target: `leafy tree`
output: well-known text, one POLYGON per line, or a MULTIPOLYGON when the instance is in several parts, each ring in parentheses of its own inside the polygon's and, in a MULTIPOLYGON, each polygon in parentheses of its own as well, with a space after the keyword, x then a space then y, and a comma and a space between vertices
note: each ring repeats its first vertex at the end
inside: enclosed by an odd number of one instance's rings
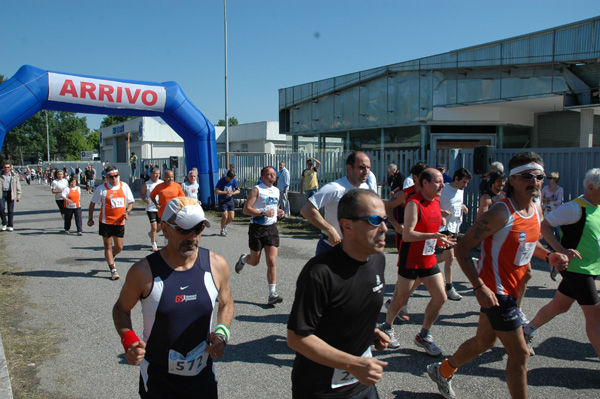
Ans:
MULTIPOLYGON (((230 117, 229 120, 229 126, 237 126, 239 123, 236 117, 230 117)), ((220 119, 217 124, 217 126, 225 126, 225 121, 224 119, 220 119)))
POLYGON ((95 130, 88 133, 85 138, 88 144, 88 149, 86 150, 94 150, 99 153, 100 151, 100 132, 99 130, 95 130))
POLYGON ((128 116, 107 115, 103 120, 101 124, 100 128, 104 128, 110 126, 122 123, 129 120, 136 118, 137 117, 129 116, 128 116))

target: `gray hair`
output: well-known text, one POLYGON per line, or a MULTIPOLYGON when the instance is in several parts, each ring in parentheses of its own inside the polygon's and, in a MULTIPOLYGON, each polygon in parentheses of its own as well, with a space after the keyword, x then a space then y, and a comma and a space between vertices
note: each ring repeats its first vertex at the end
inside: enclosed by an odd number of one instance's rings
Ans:
POLYGON ((394 171, 398 169, 397 165, 394 163, 390 163, 388 166, 388 168, 394 171))
POLYGON ((594 186, 596 188, 600 187, 600 168, 593 168, 586 172, 586 174, 584 180, 584 186, 587 190, 587 188, 590 184, 594 186))
POLYGON ((491 167, 495 167, 498 172, 504 172, 504 167, 502 163, 498 161, 491 163, 491 167))

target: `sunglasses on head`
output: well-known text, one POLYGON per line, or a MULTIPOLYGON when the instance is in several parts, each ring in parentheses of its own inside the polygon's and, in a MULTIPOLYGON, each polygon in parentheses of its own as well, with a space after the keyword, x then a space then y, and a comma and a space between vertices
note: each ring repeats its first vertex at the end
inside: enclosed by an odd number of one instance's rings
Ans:
POLYGON ((538 181, 542 181, 545 177, 545 175, 543 174, 522 173, 521 173, 516 175, 519 175, 522 179, 527 180, 533 180, 534 178, 538 180, 538 181))
POLYGON ((178 233, 185 236, 190 235, 193 231, 196 235, 197 234, 201 233, 205 228, 205 224, 202 222, 190 229, 183 229, 180 227, 172 223, 168 222, 166 223, 170 225, 170 226, 174 228, 178 233))
POLYGON ((353 220, 359 220, 366 221, 373 226, 378 227, 383 223, 388 221, 388 216, 382 217, 378 215, 371 215, 371 216, 349 217, 344 219, 353 220))

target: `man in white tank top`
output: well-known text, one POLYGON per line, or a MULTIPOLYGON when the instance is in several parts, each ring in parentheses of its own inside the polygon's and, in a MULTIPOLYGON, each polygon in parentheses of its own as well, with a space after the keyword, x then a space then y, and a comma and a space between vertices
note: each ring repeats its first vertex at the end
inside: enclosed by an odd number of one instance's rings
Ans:
POLYGON ((158 251, 156 240, 157 233, 161 231, 160 224, 160 219, 158 216, 158 210, 155 205, 151 200, 149 195, 157 185, 163 182, 160 178, 160 169, 157 167, 153 167, 150 172, 150 179, 143 183, 140 195, 140 198, 146 202, 146 210, 150 223, 151 229, 148 235, 150 238, 152 247, 152 251, 158 251))
POLYGON ((235 267, 236 273, 240 273, 246 264, 257 266, 260 261, 262 250, 264 248, 267 266, 267 279, 269 287, 268 305, 274 305, 282 302, 283 298, 276 293, 276 261, 279 244, 279 235, 276 225, 277 217, 284 217, 285 213, 279 206, 279 199, 280 191, 274 184, 276 180, 276 174, 273 167, 264 167, 261 172, 262 183, 254 187, 250 193, 243 207, 243 213, 251 217, 249 232, 249 239, 250 255, 242 254, 235 267))

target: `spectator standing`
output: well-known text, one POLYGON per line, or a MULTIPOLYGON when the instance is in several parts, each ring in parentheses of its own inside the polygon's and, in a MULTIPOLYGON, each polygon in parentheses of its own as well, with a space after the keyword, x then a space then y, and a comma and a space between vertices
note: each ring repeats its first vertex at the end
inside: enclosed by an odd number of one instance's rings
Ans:
POLYGON ((302 173, 300 181, 300 195, 305 194, 307 200, 316 193, 319 188, 317 173, 318 169, 321 164, 316 158, 312 157, 307 159, 306 165, 306 169, 302 173))
POLYGON ((280 207, 284 212, 286 217, 290 215, 290 205, 288 197, 290 181, 290 175, 289 171, 285 166, 285 162, 281 161, 279 164, 279 169, 276 178, 277 178, 276 185, 280 192, 280 207))
POLYGON ((395 163, 389 164, 387 169, 388 175, 387 181, 383 181, 378 184, 390 187, 390 195, 403 188, 403 186, 406 176, 400 171, 395 163))
POLYGON ((240 191, 233 171, 229 170, 224 178, 223 176, 217 183, 215 188, 215 192, 218 196, 218 209, 222 212, 221 225, 221 229, 220 236, 227 236, 227 226, 233 221, 235 214, 234 196, 240 193, 240 191))
MULTIPOLYGON (((485 174, 481 176, 481 181, 479 185, 479 192, 481 196, 489 187, 491 183, 488 181, 489 174, 485 174)), ((503 173, 504 171, 504 167, 502 163, 498 161, 491 163, 491 166, 490 173, 498 172, 503 173)))
POLYGON ((0 216, 2 225, 1 228, 2 231, 14 231, 13 221, 14 205, 15 200, 19 203, 21 196, 21 187, 19 178, 12 170, 11 164, 8 162, 4 162, 2 171, 0 175, 0 183, 2 187, 2 197, 0 201, 0 216))
POLYGON ((82 223, 82 212, 80 204, 81 191, 78 183, 78 179, 76 175, 69 177, 69 187, 65 188, 62 193, 65 211, 64 228, 64 233, 69 235, 73 216, 75 216, 76 227, 78 236, 83 236, 82 223))
POLYGON ((65 219, 64 205, 64 201, 62 195, 63 190, 68 187, 69 183, 64 177, 64 172, 61 170, 56 170, 54 174, 54 179, 51 184, 51 190, 54 195, 55 193, 55 200, 61 214, 62 219, 65 219))
POLYGON ((137 169, 137 164, 138 158, 134 151, 133 153, 132 151, 129 161, 131 166, 131 180, 134 181, 135 181, 137 169))
POLYGON ((447 174, 446 165, 443 163, 439 163, 438 165, 437 163, 436 169, 440 171, 442 174, 444 182, 444 184, 447 184, 452 183, 453 179, 447 174))

